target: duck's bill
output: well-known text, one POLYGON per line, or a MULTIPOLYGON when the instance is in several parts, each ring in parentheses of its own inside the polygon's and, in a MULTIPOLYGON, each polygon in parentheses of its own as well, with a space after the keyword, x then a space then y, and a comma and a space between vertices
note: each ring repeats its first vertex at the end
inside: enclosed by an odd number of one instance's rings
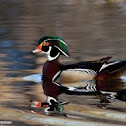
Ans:
POLYGON ((42 52, 42 50, 37 48, 38 49, 32 50, 31 54, 32 53, 33 54, 42 52))

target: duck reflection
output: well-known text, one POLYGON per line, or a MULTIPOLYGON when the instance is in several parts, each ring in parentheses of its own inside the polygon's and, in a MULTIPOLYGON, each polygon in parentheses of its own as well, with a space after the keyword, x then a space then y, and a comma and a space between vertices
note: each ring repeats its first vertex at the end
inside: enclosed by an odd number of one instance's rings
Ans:
MULTIPOLYGON (((78 92, 77 96, 78 95, 96 95, 99 100, 100 98, 100 103, 110 103, 111 98, 112 99, 116 99, 124 101, 126 101, 126 82, 124 80, 120 79, 112 79, 108 78, 110 79, 99 80, 93 81, 94 80, 90 81, 86 81, 74 83, 69 84, 69 86, 73 87, 71 86, 73 86, 78 88, 78 91, 80 88, 80 92, 78 92), (85 93, 82 93, 82 91, 83 89, 85 93)), ((74 91, 72 95, 74 95, 75 92, 74 91)), ((64 86, 66 86, 65 83, 64 86)), ((69 95, 69 92, 68 93, 69 95)))
POLYGON ((105 97, 109 100, 110 99, 115 99, 113 98, 121 100, 126 101, 126 82, 122 81, 124 80, 118 79, 106 79, 104 80, 100 80, 96 81, 96 89, 101 92, 102 95, 100 95, 102 100, 103 99, 104 99, 103 97, 107 96, 105 97))

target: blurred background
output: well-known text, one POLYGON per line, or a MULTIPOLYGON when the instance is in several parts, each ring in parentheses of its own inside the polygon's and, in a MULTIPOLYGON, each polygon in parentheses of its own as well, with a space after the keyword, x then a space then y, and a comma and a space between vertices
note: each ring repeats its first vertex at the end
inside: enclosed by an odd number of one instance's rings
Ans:
MULTIPOLYGON (((118 59, 126 59, 126 0, 54 0, 0 0, 0 76, 0 97, 0 114, 1 116, 7 112, 4 110, 11 109, 22 111, 28 110, 29 101, 32 99, 43 100, 44 96, 42 92, 41 83, 30 82, 21 80, 21 76, 22 77, 34 74, 41 73, 42 66, 46 60, 45 56, 37 55, 34 56, 30 54, 32 49, 36 48, 38 39, 43 36, 48 35, 60 36, 68 43, 71 56, 68 58, 62 57, 61 61, 64 63, 68 63, 81 61, 88 60, 93 60, 108 56, 112 56, 113 60, 118 59)), ((121 101, 119 105, 113 105, 119 101, 115 100, 112 105, 108 105, 108 109, 121 111, 126 112, 126 108, 125 107, 126 103, 121 101)), ((84 96, 88 99, 87 100, 86 104, 90 106, 97 107, 99 108, 99 104, 96 97, 88 97, 84 96)), ((84 104, 86 103, 81 101, 83 97, 75 96, 75 99, 71 100, 72 103, 84 104), (80 101, 75 100, 76 98, 80 98, 80 101)), ((31 125, 27 122, 22 122, 20 120, 14 121, 13 125, 21 124, 22 125, 31 125)), ((69 97, 64 95, 62 99, 68 101, 69 97)), ((121 89, 124 89, 124 84, 121 84, 121 89)))

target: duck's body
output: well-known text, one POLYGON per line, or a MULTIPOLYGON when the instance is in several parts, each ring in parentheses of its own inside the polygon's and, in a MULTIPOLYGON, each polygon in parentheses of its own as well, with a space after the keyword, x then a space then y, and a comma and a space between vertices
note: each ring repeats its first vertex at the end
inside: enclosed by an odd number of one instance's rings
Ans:
POLYGON ((84 81, 84 87, 82 83, 81 83, 81 87, 77 87, 80 86, 80 85, 72 86, 72 84, 70 83, 78 82, 86 80, 99 80, 109 78, 117 78, 121 76, 126 69, 126 61, 114 61, 108 62, 108 60, 112 57, 108 57, 93 61, 89 61, 77 63, 76 64, 64 65, 59 62, 59 57, 60 55, 64 55, 68 57, 69 55, 67 47, 67 45, 61 38, 57 37, 50 36, 46 36, 42 38, 41 38, 38 43, 38 48, 32 52, 34 53, 43 51, 44 52, 47 54, 47 60, 44 65, 43 68, 43 79, 42 77, 43 83, 43 89, 46 96, 48 97, 48 96, 58 99, 58 97, 61 93, 74 94, 79 94, 91 92, 95 92, 98 90, 95 88, 91 88, 94 87, 87 82, 89 81, 84 81))
MULTIPOLYGON (((109 57, 105 57, 107 58, 99 59, 101 60, 82 62, 78 63, 69 65, 65 65, 61 64, 58 60, 51 61, 46 61, 43 68, 43 87, 45 95, 53 97, 57 99, 58 96, 62 93, 67 93, 66 90, 63 90, 64 85, 69 91, 70 92, 74 91, 75 94, 78 94, 78 87, 80 87, 80 83, 77 83, 78 82, 82 82, 83 80, 83 83, 81 83, 81 87, 85 87, 88 86, 84 83, 89 81, 84 81, 86 80, 103 80, 109 78, 119 78, 123 73, 126 69, 126 61, 120 61, 106 62, 111 58, 109 57), (111 66, 112 65, 114 66, 111 66), (75 84, 76 83, 76 86, 75 84), (71 88, 72 87, 74 88, 71 88)), ((97 90, 95 89, 93 90, 89 88, 89 89, 86 90, 88 91, 82 90, 82 92, 93 92, 97 90)), ((87 83, 88 85, 90 84, 88 83, 87 83)), ((93 84, 89 85, 92 86, 92 85, 93 84)), ((80 93, 80 88, 79 91, 80 93)))
POLYGON ((68 83, 81 81, 86 80, 94 80, 97 75, 97 72, 98 74, 103 64, 107 63, 107 61, 112 57, 105 57, 107 58, 98 59, 100 60, 91 61, 81 62, 69 65, 65 65, 63 68, 61 79, 62 82, 64 83, 68 83), (66 79, 67 78, 69 79, 66 79))

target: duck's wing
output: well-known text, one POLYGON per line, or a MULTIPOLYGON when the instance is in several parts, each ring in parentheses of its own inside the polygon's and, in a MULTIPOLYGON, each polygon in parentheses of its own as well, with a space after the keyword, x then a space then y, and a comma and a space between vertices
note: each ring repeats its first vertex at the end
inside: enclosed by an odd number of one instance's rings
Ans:
POLYGON ((99 60, 91 61, 80 62, 75 64, 65 65, 63 65, 61 70, 60 75, 58 79, 59 83, 72 83, 81 81, 86 80, 93 80, 97 74, 98 70, 99 71, 103 64, 107 62, 111 57, 105 57, 107 58, 103 58, 99 60))
POLYGON ((81 62, 73 64, 67 65, 63 65, 62 70, 65 71, 63 70, 74 69, 86 69, 95 70, 93 71, 98 72, 104 63, 108 63, 106 62, 112 57, 106 57, 98 60, 90 61, 81 62))
POLYGON ((61 88, 62 88, 63 92, 73 94, 71 93, 75 94, 79 94, 97 92, 96 88, 94 87, 96 86, 95 81, 83 81, 86 80, 94 80, 92 79, 96 76, 97 72, 98 71, 99 71, 103 64, 107 62, 110 58, 111 57, 107 57, 99 60, 93 61, 82 62, 74 64, 68 65, 66 65, 62 66, 62 69, 56 73, 52 80, 52 82, 61 88))
POLYGON ((66 65, 62 65, 62 66, 61 70, 56 73, 52 80, 55 84, 56 82, 61 84, 63 85, 67 83, 67 84, 72 83, 79 82, 85 80, 93 80, 96 76, 98 71, 99 71, 103 64, 107 62, 111 57, 105 57, 107 58, 103 58, 99 60, 91 61, 80 62, 75 64, 66 65))

